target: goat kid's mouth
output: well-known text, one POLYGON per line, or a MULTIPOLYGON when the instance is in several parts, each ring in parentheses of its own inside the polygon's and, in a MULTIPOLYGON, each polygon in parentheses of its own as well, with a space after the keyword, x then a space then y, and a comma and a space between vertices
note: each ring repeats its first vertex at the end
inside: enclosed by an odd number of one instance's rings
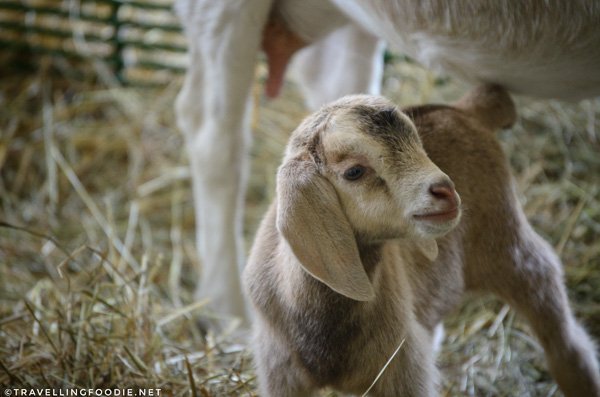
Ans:
POLYGON ((451 221, 456 219, 460 214, 460 207, 456 206, 451 209, 447 210, 423 213, 421 214, 417 214, 413 215, 413 218, 419 221, 424 221, 436 223, 443 223, 451 221))

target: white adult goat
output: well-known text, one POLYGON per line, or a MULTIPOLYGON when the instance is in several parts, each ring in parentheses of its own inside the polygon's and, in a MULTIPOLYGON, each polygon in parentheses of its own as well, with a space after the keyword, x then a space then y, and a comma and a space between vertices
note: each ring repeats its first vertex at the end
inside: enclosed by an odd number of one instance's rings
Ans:
POLYGON ((496 83, 512 91, 543 97, 577 99, 600 94, 600 2, 584 0, 563 1, 557 0, 450 2, 443 0, 393 0, 388 1, 330 0, 178 0, 177 8, 185 27, 189 44, 190 66, 176 105, 178 122, 186 137, 192 172, 197 229, 197 243, 204 267, 199 293, 212 299, 212 308, 223 314, 246 317, 238 275, 245 261, 242 243, 242 209, 248 165, 250 92, 257 55, 262 45, 268 57, 269 71, 267 94, 273 97, 278 93, 288 61, 297 49, 313 44, 297 55, 298 77, 310 107, 315 107, 341 96, 353 93, 379 94, 382 67, 383 39, 393 47, 429 66, 439 68, 464 79, 496 83))

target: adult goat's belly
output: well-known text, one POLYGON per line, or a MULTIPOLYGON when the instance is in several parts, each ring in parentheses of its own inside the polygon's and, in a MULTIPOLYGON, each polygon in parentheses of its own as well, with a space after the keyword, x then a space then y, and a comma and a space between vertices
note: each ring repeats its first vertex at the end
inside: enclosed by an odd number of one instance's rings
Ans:
POLYGON ((575 100, 600 95, 600 6, 583 2, 538 1, 524 2, 517 0, 509 1, 483 0, 476 2, 448 2, 440 0, 425 0, 421 1, 403 0, 368 2, 352 0, 332 0, 353 20, 383 39, 392 47, 416 59, 427 67, 454 75, 471 82, 483 81, 502 84, 512 91, 535 96, 575 100))
POLYGON ((422 64, 434 70, 447 73, 473 83, 480 82, 498 83, 513 92, 542 97, 576 100, 600 95, 600 42, 577 52, 557 48, 555 56, 536 50, 535 45, 528 51, 514 52, 509 48, 482 46, 478 41, 454 39, 423 33, 413 33, 409 44, 397 46, 399 50, 418 60, 422 64))

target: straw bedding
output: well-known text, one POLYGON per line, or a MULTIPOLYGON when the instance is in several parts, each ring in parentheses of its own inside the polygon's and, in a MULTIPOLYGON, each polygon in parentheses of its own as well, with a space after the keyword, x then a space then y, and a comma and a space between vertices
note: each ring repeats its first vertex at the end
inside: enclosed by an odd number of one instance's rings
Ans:
MULTIPOLYGON (((82 77, 68 61, 41 59, 28 71, 10 70, 11 58, 0 59, 0 249, 0 385, 7 387, 159 387, 165 395, 221 396, 232 395, 256 396, 256 383, 248 347, 231 332, 203 335, 196 326, 197 315, 208 314, 204 302, 194 302, 193 291, 201 266, 195 253, 192 199, 183 136, 176 130, 172 108, 181 79, 160 88, 125 88, 99 82, 96 71, 82 77)), ((577 315, 597 339, 600 334, 600 99, 573 104, 518 98, 519 123, 498 135, 514 169, 522 203, 535 229, 554 245, 564 262, 569 293, 577 315)), ((446 322, 447 336, 438 362, 444 375, 442 395, 521 395, 542 396, 560 395, 547 371, 541 349, 518 315, 492 297, 470 297, 446 322)), ((246 208, 246 235, 248 246, 259 221, 274 192, 274 176, 288 136, 306 112, 293 85, 289 84, 282 98, 268 103, 255 87, 253 163, 246 208)), ((384 93, 401 105, 454 100, 468 88, 452 80, 439 78, 407 60, 396 58, 386 68, 384 93)))

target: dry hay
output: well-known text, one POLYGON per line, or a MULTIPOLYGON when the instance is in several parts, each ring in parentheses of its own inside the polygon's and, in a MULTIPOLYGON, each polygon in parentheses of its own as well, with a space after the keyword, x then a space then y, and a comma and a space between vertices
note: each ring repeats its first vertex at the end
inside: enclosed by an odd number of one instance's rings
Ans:
MULTIPOLYGON (((255 394, 255 379, 247 347, 229 332, 202 336, 193 320, 206 310, 203 302, 195 302, 191 294, 200 269, 194 248, 193 208, 183 138, 174 126, 172 104, 181 80, 156 90, 100 86, 92 81, 65 79, 69 67, 61 62, 43 62, 34 73, 0 73, 0 344, 0 386, 105 387, 159 387, 167 395, 221 396, 255 394)), ((600 111, 600 100, 570 104, 519 99, 520 123, 499 135, 514 168, 522 201, 535 228, 557 248, 565 264, 567 282, 575 311, 596 337, 600 337, 600 163, 599 122, 593 116, 600 111)), ((545 367, 542 350, 519 317, 492 297, 469 298, 446 322, 447 336, 439 361, 444 374, 443 395, 559 395, 545 367)), ((256 86, 253 161, 246 211, 248 245, 274 190, 274 176, 288 136, 306 112, 293 86, 277 101, 265 102, 256 86)), ((438 78, 407 60, 396 60, 386 69, 385 94, 402 105, 453 100, 466 90, 466 86, 438 78)))

